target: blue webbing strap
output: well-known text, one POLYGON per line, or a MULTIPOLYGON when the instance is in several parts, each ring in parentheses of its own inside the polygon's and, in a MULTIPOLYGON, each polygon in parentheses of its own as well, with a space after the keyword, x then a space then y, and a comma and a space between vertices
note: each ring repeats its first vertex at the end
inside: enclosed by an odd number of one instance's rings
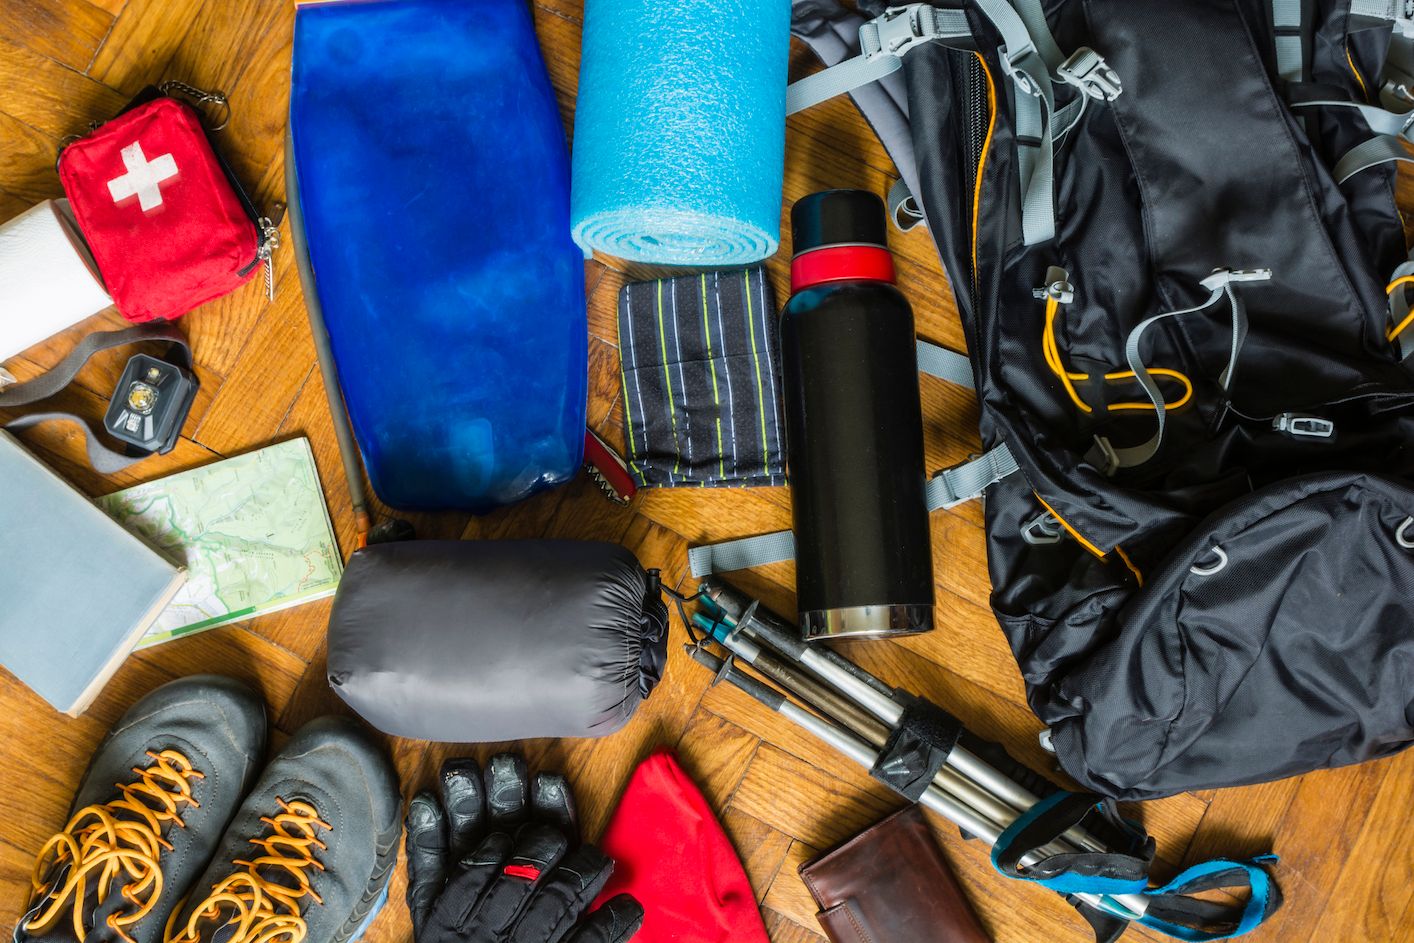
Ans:
POLYGON ((1037 802, 999 835, 990 855, 995 868, 1007 878, 1029 881, 1063 894, 1141 894, 1152 902, 1146 913, 1137 919, 1141 924, 1187 943, 1204 943, 1241 936, 1256 928, 1281 905, 1281 896, 1264 865, 1277 859, 1269 855, 1246 861, 1217 859, 1192 866, 1161 887, 1149 888, 1147 874, 1153 851, 1153 841, 1135 824, 1117 818, 1112 803, 1094 794, 1059 791, 1037 802), (1052 855, 1023 869, 1019 859, 1056 839, 1094 810, 1135 840, 1134 852, 1090 853, 1052 855), (1238 912, 1235 907, 1190 896, 1213 889, 1239 890, 1245 886, 1251 893, 1238 912))
POLYGON ((1143 925, 1189 943, 1203 943, 1242 936, 1261 925, 1280 905, 1280 896, 1264 864, 1278 860, 1275 855, 1265 855, 1246 861, 1216 859, 1188 868, 1163 887, 1143 891, 1144 895, 1153 899, 1150 910, 1138 921, 1143 925), (1245 885, 1250 889, 1250 894, 1235 925, 1230 929, 1208 929, 1164 919, 1160 915, 1172 909, 1180 909, 1185 894, 1218 888, 1231 889, 1245 885), (1173 908, 1165 907, 1166 903, 1179 906, 1173 908))
POLYGON ((1136 853, 1082 853, 1053 855, 1023 870, 1019 862, 1023 856, 1053 841, 1095 809, 1103 811, 1105 800, 1095 794, 1058 791, 1036 803, 1002 832, 992 848, 991 861, 998 872, 1011 879, 1029 881, 1061 893, 1124 894, 1142 893, 1148 886, 1148 868, 1153 855, 1153 842, 1146 835, 1113 816, 1108 819, 1132 837, 1136 853))

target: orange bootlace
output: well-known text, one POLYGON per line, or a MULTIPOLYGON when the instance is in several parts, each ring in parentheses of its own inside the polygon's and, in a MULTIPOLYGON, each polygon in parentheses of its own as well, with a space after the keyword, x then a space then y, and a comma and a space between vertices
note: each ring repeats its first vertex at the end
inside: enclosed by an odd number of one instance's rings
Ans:
POLYGON ((160 856, 173 847, 162 835, 165 826, 187 827, 181 818, 183 807, 200 808, 193 794, 193 780, 204 779, 185 756, 173 749, 145 754, 153 761, 147 768, 133 767, 136 782, 115 784, 122 797, 104 804, 89 805, 74 814, 64 829, 49 840, 39 854, 32 877, 31 916, 23 927, 32 934, 41 935, 56 927, 68 909, 78 941, 86 939, 85 906, 91 886, 96 889, 96 904, 102 906, 120 877, 125 880, 119 892, 134 907, 130 912, 109 914, 106 925, 129 943, 135 943, 125 928, 141 921, 153 909, 164 887, 160 856))
POLYGON ((316 828, 330 831, 333 827, 319 818, 316 808, 304 801, 287 802, 277 797, 282 812, 272 817, 262 817, 260 821, 272 829, 269 837, 249 840, 266 853, 251 860, 233 860, 235 866, 247 869, 233 874, 217 883, 205 899, 192 912, 186 925, 175 930, 169 925, 166 943, 200 943, 204 921, 219 920, 219 927, 235 927, 234 933, 222 937, 224 943, 302 943, 308 930, 301 913, 301 901, 307 897, 320 905, 324 901, 312 888, 308 869, 324 870, 324 865, 312 856, 314 850, 328 847, 317 836, 316 828))

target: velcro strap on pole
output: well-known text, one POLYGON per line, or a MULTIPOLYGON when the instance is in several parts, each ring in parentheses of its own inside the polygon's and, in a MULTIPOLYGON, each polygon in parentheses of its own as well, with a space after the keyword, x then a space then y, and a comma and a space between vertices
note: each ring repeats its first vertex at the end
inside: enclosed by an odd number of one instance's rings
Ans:
MULTIPOLYGON (((717 573, 760 566, 794 559, 795 547, 793 533, 787 530, 690 548, 688 554, 690 568, 694 579, 717 573)), ((940 473, 928 482, 926 493, 929 511, 952 507, 981 496, 991 485, 1019 471, 1019 466, 1004 442, 978 458, 940 473)))
POLYGON ((871 776, 910 801, 917 803, 945 764, 963 729, 960 720, 923 698, 906 695, 903 713, 888 738, 870 772, 871 776))

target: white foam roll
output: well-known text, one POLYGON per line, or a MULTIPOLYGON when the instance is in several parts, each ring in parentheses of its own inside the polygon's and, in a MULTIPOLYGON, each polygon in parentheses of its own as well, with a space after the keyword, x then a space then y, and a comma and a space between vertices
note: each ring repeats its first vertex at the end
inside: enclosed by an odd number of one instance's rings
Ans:
POLYGON ((0 362, 100 311, 112 304, 86 245, 69 215, 68 200, 46 200, 0 226, 0 362))

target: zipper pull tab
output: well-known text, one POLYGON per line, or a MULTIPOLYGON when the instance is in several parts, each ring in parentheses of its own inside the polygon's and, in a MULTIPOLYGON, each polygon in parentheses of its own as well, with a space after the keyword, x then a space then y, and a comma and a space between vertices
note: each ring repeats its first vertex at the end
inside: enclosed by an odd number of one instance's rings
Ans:
POLYGON ((261 245, 257 255, 265 269, 264 275, 267 298, 272 302, 275 297, 275 281, 273 263, 274 252, 279 248, 281 240, 278 227, 285 214, 285 205, 277 204, 270 217, 261 217, 258 224, 261 231, 261 245))

